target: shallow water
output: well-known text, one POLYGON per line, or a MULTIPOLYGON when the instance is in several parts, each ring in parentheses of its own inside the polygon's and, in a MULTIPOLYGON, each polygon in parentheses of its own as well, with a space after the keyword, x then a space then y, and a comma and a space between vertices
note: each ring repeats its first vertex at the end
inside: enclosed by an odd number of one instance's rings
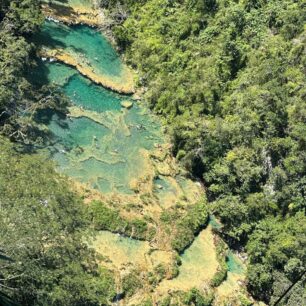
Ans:
POLYGON ((118 55, 106 38, 94 29, 87 26, 81 25, 68 26, 61 23, 57 23, 50 21, 46 21, 39 35, 34 39, 44 46, 53 49, 62 49, 67 53, 78 59, 78 62, 91 67, 95 73, 109 76, 116 79, 120 79, 124 67, 118 55))
POLYGON ((95 240, 92 245, 96 251, 105 257, 108 257, 112 265, 117 269, 129 263, 133 263, 134 266, 141 266, 146 264, 146 255, 149 250, 149 246, 148 242, 135 240, 130 238, 125 237, 105 231, 100 231, 97 235, 95 240))
MULTIPOLYGON (((60 171, 82 182, 88 183, 93 187, 105 193, 110 192, 133 193, 130 188, 130 181, 141 176, 145 160, 142 154, 143 150, 152 150, 155 143, 163 143, 160 126, 157 120, 135 101, 132 109, 126 110, 121 107, 121 102, 132 99, 129 96, 118 94, 93 83, 88 79, 79 74, 77 70, 60 63, 47 60, 39 63, 36 71, 32 72, 31 78, 42 85, 47 82, 59 86, 70 100, 74 108, 75 117, 64 118, 56 113, 52 114, 50 122, 45 121, 53 134, 53 145, 50 149, 53 159, 58 163, 60 171)), ((43 44, 54 45, 55 48, 61 45, 70 50, 83 53, 88 61, 95 61, 97 67, 110 75, 119 75, 122 68, 122 64, 116 52, 103 36, 87 26, 76 26, 70 27, 52 22, 46 22, 42 30, 42 34, 36 40, 43 44)), ((45 119, 42 115, 41 120, 45 119)))
POLYGON ((240 259, 231 251, 230 250, 227 256, 226 263, 227 263, 228 271, 237 274, 242 274, 245 272, 245 268, 240 259))
POLYGON ((83 182, 89 183, 92 187, 104 192, 115 192, 131 193, 129 186, 131 179, 141 175, 144 159, 140 153, 143 148, 149 150, 154 147, 154 143, 162 142, 160 127, 153 117, 145 113, 144 109, 135 103, 131 110, 122 110, 120 102, 131 98, 114 93, 90 82, 90 81, 78 74, 76 70, 59 63, 44 63, 44 70, 41 70, 49 81, 60 86, 73 104, 81 108, 82 113, 88 111, 100 117, 100 124, 90 119, 92 116, 76 118, 63 118, 56 114, 52 114, 52 119, 48 124, 49 128, 53 134, 54 145, 52 147, 53 157, 63 172, 83 182))
MULTIPOLYGON (((231 272, 235 274, 242 274, 245 272, 245 268, 242 262, 232 250, 229 250, 227 255, 226 260, 227 267, 229 272, 231 272)), ((209 223, 213 229, 215 229, 219 230, 222 228, 222 224, 220 222, 214 215, 210 215, 209 220, 210 218, 209 223)))
POLYGON ((219 265, 217 260, 212 231, 210 226, 206 227, 195 239, 189 248, 188 247, 181 256, 181 260, 182 264, 179 268, 179 275, 172 280, 164 281, 160 284, 159 289, 160 292, 166 292, 170 289, 184 290, 188 290, 194 287, 201 288, 209 283, 209 282, 217 270, 219 265))

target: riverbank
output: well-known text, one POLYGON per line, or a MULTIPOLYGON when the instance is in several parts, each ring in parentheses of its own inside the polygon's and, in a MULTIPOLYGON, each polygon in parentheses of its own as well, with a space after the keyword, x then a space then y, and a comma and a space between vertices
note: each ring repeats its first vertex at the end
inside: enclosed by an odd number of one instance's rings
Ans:
MULTIPOLYGON (((48 81, 63 87, 63 91, 71 101, 69 118, 62 118, 53 113, 48 125, 54 136, 54 144, 50 147, 51 157, 58 163, 60 171, 73 178, 72 184, 87 205, 91 218, 91 225, 97 236, 91 245, 100 255, 100 264, 112 270, 117 280, 117 295, 122 296, 120 303, 126 305, 150 300, 152 305, 169 297, 181 302, 185 295, 195 287, 202 295, 217 296, 219 291, 211 286, 210 281, 219 269, 214 236, 211 227, 207 227, 208 213, 204 193, 200 184, 189 178, 187 172, 181 168, 171 154, 171 147, 167 142, 156 117, 151 115, 139 102, 134 101, 132 109, 122 109, 122 101, 126 101, 126 96, 111 93, 92 83, 78 74, 74 68, 55 62, 45 61, 43 71, 48 81), (195 280, 199 268, 203 278, 195 280), (188 275, 192 269, 194 276, 191 281, 188 275)), ((47 25, 45 32, 58 44, 59 36, 52 36, 55 32, 60 34, 61 44, 69 44, 69 48, 74 50, 85 49, 80 43, 89 37, 99 38, 84 26, 80 26, 77 33, 81 39, 71 38, 69 32, 76 28, 64 28, 65 35, 60 31, 54 31, 54 27, 62 29, 58 26, 47 25)), ((97 62, 104 64, 98 68, 114 76, 123 69, 111 49, 100 49, 97 62)), ((90 63, 93 50, 86 50, 84 59, 90 63)), ((221 297, 224 301, 230 296, 236 295, 236 288, 221 297)), ((241 294, 245 295, 243 282, 240 284, 241 294)))
POLYGON ((133 94, 135 91, 133 83, 133 76, 127 67, 124 67, 123 75, 122 80, 116 82, 115 80, 110 78, 105 75, 97 74, 92 67, 84 64, 80 59, 69 54, 64 52, 64 51, 59 49, 55 50, 50 50, 44 49, 38 54, 42 57, 50 59, 55 59, 70 66, 75 68, 84 76, 88 78, 93 82, 104 87, 120 93, 127 94, 133 94))
POLYGON ((43 1, 42 8, 43 13, 48 19, 57 20, 70 25, 82 24, 86 24, 90 26, 97 27, 103 22, 104 18, 102 10, 97 9, 96 5, 92 4, 91 5, 91 1, 76 1, 70 0, 66 2, 68 3, 56 1, 43 1))

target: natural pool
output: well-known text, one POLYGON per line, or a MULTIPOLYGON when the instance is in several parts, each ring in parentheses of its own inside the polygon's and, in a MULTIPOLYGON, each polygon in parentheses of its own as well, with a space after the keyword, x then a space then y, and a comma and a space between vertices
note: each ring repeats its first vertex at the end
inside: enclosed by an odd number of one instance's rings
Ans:
POLYGON ((115 234, 105 231, 99 231, 92 245, 98 253, 107 258, 110 265, 114 269, 118 270, 123 268, 129 264, 133 264, 134 267, 141 267, 146 265, 146 255, 149 251, 149 243, 144 241, 140 241, 126 237, 120 236, 119 234, 115 234))
POLYGON ((53 159, 58 163, 60 170, 82 182, 89 183, 92 187, 104 192, 115 192, 131 193, 129 186, 131 179, 141 175, 144 159, 140 151, 153 149, 155 143, 162 142, 160 127, 157 121, 135 102, 132 109, 126 110, 121 107, 121 102, 131 98, 130 97, 117 94, 100 86, 93 84, 74 69, 59 63, 43 63, 36 75, 38 79, 47 78, 49 82, 59 85, 74 105, 80 109, 82 115, 78 118, 64 118, 55 113, 52 116, 51 121, 47 121, 50 114, 46 118, 42 115, 40 119, 48 124, 49 128, 53 134, 54 145, 50 148, 53 159), (92 120, 92 113, 100 120, 92 120), (39 77, 39 73, 44 73, 44 78, 39 77))
POLYGON ((88 26, 80 25, 69 26, 59 22, 50 21, 46 21, 39 34, 35 36, 34 41, 42 47, 40 52, 43 57, 52 57, 61 61, 77 69, 83 75, 90 79, 95 83, 119 92, 130 93, 134 92, 133 75, 126 65, 125 66, 108 40, 96 30, 88 26))
POLYGON ((116 52, 107 40, 97 31, 87 26, 82 25, 68 26, 63 24, 50 21, 46 21, 40 33, 36 38, 39 42, 41 44, 46 47, 56 49, 63 49, 68 53, 78 58, 78 60, 88 64, 99 73, 108 75, 114 78, 120 78, 124 67, 116 52))
MULTIPOLYGON (((62 172, 104 193, 114 192, 118 193, 133 193, 130 187, 131 180, 140 177, 146 161, 145 151, 153 149, 155 144, 163 142, 160 125, 157 120, 140 105, 129 96, 117 93, 94 83, 82 75, 74 68, 70 67, 51 58, 39 62, 36 70, 32 72, 31 78, 42 84, 46 82, 54 84, 62 89, 71 102, 70 116, 64 117, 56 113, 41 113, 40 120, 45 123, 53 134, 53 144, 50 148, 51 156, 57 163, 62 172), (121 104, 126 101, 133 101, 133 107, 127 111, 121 104)), ((49 48, 63 48, 68 52, 76 54, 102 74, 115 78, 120 78, 124 65, 111 45, 100 33, 89 27, 84 25, 69 27, 64 24, 46 21, 40 34, 34 41, 49 48)))
POLYGON ((201 288, 208 285, 211 279, 217 271, 219 265, 216 256, 213 236, 210 225, 207 228, 203 230, 195 239, 188 249, 187 248, 181 256, 181 265, 179 268, 179 274, 175 279, 163 281, 160 285, 158 289, 162 294, 170 290, 182 290, 187 291, 194 287, 201 288))
MULTIPOLYGON (((54 112, 41 112, 40 121, 46 124, 52 133, 52 144, 48 148, 52 159, 56 161, 61 172, 106 194, 110 193, 128 195, 136 193, 131 186, 131 180, 139 178, 143 174, 148 158, 145 152, 149 152, 164 141, 159 122, 139 103, 132 100, 131 96, 120 94, 95 84, 89 79, 83 76, 74 68, 52 59, 44 59, 38 63, 37 69, 31 72, 31 77, 42 84, 46 82, 52 83, 61 88, 71 102, 70 115, 66 117, 54 112), (132 101, 134 106, 130 109, 126 109, 121 106, 123 101, 132 101)), ((69 53, 81 58, 98 72, 113 78, 121 78, 121 72, 125 68, 115 51, 102 35, 91 28, 82 25, 71 27, 47 21, 39 38, 40 43, 51 48, 62 48, 69 53)), ((182 263, 178 276, 172 280, 164 281, 159 285, 158 292, 164 293, 173 288, 181 290, 189 290, 192 286, 199 287, 208 283, 218 268, 211 226, 201 232, 192 244, 181 257, 182 263)), ((128 265, 137 266, 147 266, 147 256, 153 260, 154 256, 150 256, 151 247, 148 242, 138 241, 108 232, 104 231, 98 233, 92 245, 114 269, 124 268, 128 265)), ((193 202, 197 201, 201 195, 193 182, 184 178, 159 175, 152 181, 155 191, 155 200, 159 202, 162 207, 168 208, 161 203, 171 203, 175 204, 178 198, 183 199, 190 190, 194 197, 193 202)), ((232 253, 228 258, 228 268, 233 273, 242 273, 232 253)), ((171 252, 164 251, 162 259, 173 256, 171 252)), ((233 285, 226 281, 223 287, 231 289, 233 285)), ((155 254, 163 251, 157 250, 155 254)))

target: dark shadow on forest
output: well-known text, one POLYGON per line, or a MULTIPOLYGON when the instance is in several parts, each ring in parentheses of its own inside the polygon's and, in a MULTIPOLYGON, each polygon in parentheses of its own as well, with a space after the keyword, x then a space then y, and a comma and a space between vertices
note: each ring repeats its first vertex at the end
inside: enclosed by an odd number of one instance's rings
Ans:
MULTIPOLYGON (((56 15, 65 16, 63 17, 68 17, 74 14, 74 11, 72 7, 67 6, 55 3, 50 3, 49 6, 55 13, 56 15)), ((61 1, 67 3, 69 2, 67 1, 61 1)))

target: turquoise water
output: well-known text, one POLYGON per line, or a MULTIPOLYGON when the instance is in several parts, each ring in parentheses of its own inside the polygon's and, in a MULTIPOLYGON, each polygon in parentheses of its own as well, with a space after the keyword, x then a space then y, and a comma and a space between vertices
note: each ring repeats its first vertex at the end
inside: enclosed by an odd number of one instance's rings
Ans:
POLYGON ((209 218, 209 223, 212 227, 213 228, 218 230, 222 228, 222 224, 218 221, 214 215, 210 215, 209 218))
MULTIPOLYGON (((243 274, 245 271, 245 269, 240 259, 234 254, 232 250, 229 250, 227 255, 226 258, 226 262, 228 271, 237 274, 243 274)), ((222 228, 222 224, 218 221, 214 215, 210 215, 209 219, 209 223, 212 227, 213 228, 218 230, 222 228)))
POLYGON ((239 259, 237 257, 232 251, 229 251, 228 256, 227 254, 226 262, 228 270, 229 271, 233 273, 239 274, 243 274, 245 271, 245 269, 243 265, 239 259))
POLYGON ((120 78, 122 73, 123 65, 118 55, 106 38, 102 36, 99 32, 94 29, 87 26, 80 25, 68 26, 61 23, 57 23, 49 21, 46 21, 40 34, 36 36, 35 40, 45 47, 59 49, 63 49, 71 55, 78 58, 79 63, 83 63, 84 65, 89 66, 98 74, 107 75, 116 78, 120 78))
POLYGON ((131 179, 136 178, 141 175, 144 160, 139 153, 140 148, 149 150, 154 147, 154 143, 162 141, 158 123, 139 106, 135 104, 131 110, 122 110, 120 102, 130 98, 112 92, 92 83, 71 68, 59 63, 45 63, 43 72, 47 74, 42 79, 47 78, 50 83, 58 84, 73 104, 87 110, 93 111, 101 115, 104 125, 95 122, 89 118, 84 117, 78 118, 62 118, 54 113, 48 127, 53 134, 52 158, 58 163, 60 169, 68 175, 77 179, 82 182, 90 183, 92 187, 104 192, 109 192, 113 191, 127 193, 131 193, 129 186, 131 179))
MULTIPOLYGON (((40 85, 51 83, 59 87, 69 99, 77 114, 67 118, 55 113, 51 114, 44 112, 40 113, 40 120, 47 124, 52 134, 52 146, 50 146, 51 157, 56 161, 60 170, 64 173, 82 182, 88 183, 93 187, 105 193, 110 192, 115 192, 131 194, 130 184, 132 179, 138 178, 142 175, 145 159, 141 153, 143 149, 151 150, 155 143, 162 143, 162 137, 159 123, 143 108, 134 101, 131 110, 122 109, 120 102, 132 99, 128 96, 113 92, 93 83, 82 75, 75 69, 58 62, 51 62, 47 60, 38 62, 37 69, 30 72, 30 78, 40 85)), ((85 55, 87 61, 96 61, 99 68, 110 74, 119 74, 122 64, 115 51, 103 36, 87 26, 68 27, 64 25, 51 22, 46 22, 37 41, 43 44, 62 46, 85 55)))
POLYGON ((85 108, 99 112, 114 110, 120 110, 121 106, 120 103, 123 98, 107 90, 100 87, 94 85, 88 80, 81 77, 78 74, 73 76, 70 80, 64 87, 65 92, 69 97, 73 97, 73 100, 75 104, 85 107, 85 108))

